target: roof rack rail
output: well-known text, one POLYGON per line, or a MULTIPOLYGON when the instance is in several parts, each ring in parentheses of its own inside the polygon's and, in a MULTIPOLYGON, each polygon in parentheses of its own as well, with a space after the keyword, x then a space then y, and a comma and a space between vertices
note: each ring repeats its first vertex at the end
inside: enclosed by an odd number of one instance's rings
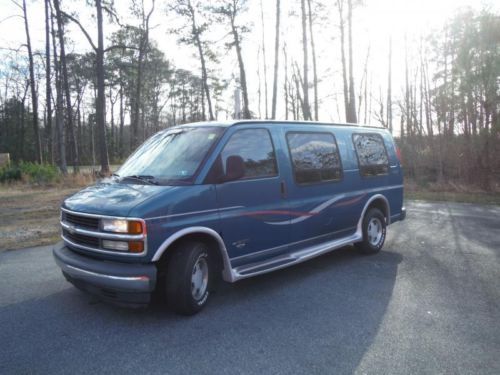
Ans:
POLYGON ((306 121, 284 120, 273 120, 249 119, 251 120, 245 119, 247 120, 235 120, 233 125, 252 124, 259 123, 271 123, 292 125, 296 124, 297 125, 317 125, 334 126, 357 127, 371 128, 382 129, 386 129, 385 127, 381 126, 370 125, 350 123, 332 123, 316 121, 306 121))

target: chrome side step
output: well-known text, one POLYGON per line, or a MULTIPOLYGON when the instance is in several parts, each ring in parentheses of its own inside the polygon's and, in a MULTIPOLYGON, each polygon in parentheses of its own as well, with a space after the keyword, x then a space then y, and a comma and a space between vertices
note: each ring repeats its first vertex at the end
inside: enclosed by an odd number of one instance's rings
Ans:
POLYGON ((232 269, 233 281, 251 277, 287 267, 313 258, 361 240, 363 236, 357 232, 349 236, 315 245, 286 254, 262 261, 240 266, 232 269))

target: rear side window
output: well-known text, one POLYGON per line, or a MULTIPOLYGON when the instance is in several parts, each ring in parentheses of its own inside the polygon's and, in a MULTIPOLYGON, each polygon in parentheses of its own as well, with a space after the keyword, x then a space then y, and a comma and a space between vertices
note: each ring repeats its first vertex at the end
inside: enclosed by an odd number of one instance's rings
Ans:
POLYGON ((379 134, 353 134, 352 138, 357 156, 360 172, 362 176, 373 176, 384 175, 388 173, 389 166, 387 153, 382 136, 379 134))
POLYGON ((295 180, 298 184, 316 183, 326 181, 340 180, 342 176, 342 169, 340 157, 335 137, 331 133, 315 132, 289 132, 286 137, 293 165, 293 169, 295 180))
POLYGON ((221 153, 222 166, 225 174, 226 168, 226 162, 229 156, 239 156, 243 159, 245 167, 244 179, 270 177, 278 175, 275 153, 272 141, 268 130, 264 129, 244 129, 238 131, 233 134, 221 153))

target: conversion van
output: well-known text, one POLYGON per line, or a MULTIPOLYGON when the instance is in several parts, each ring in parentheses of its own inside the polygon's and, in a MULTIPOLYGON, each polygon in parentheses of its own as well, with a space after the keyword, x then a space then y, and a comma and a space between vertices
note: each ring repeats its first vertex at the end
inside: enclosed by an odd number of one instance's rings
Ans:
POLYGON ((135 306, 147 304, 155 291, 163 296, 174 311, 187 315, 196 313, 206 305, 215 280, 220 277, 227 282, 233 282, 293 265, 352 243, 362 254, 378 253, 384 244, 387 226, 405 218, 402 171, 393 139, 387 129, 364 126, 302 122, 260 121, 233 121, 188 124, 167 129, 154 135, 133 153, 113 176, 66 198, 61 207, 62 242, 55 246, 53 254, 66 279, 79 288, 110 302, 135 306))

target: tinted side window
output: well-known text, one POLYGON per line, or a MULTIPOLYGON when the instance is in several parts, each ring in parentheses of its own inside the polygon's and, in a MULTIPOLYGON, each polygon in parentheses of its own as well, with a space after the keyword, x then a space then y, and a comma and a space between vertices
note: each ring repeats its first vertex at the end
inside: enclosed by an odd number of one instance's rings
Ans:
POLYGON ((300 184, 305 183, 313 183, 317 182, 337 180, 341 179, 342 173, 342 168, 337 145, 334 137, 331 133, 309 132, 289 132, 286 136, 293 165, 293 169, 296 182, 300 184))
POLYGON ((277 176, 277 167, 275 153, 269 132, 265 129, 244 129, 236 132, 231 137, 221 153, 223 171, 225 174, 226 168, 226 162, 229 156, 241 156, 244 162, 245 168, 244 178, 257 178, 277 176))
POLYGON ((380 134, 353 134, 352 138, 357 155, 360 172, 363 176, 374 176, 387 174, 389 166, 388 163, 388 158, 383 139, 380 134))

